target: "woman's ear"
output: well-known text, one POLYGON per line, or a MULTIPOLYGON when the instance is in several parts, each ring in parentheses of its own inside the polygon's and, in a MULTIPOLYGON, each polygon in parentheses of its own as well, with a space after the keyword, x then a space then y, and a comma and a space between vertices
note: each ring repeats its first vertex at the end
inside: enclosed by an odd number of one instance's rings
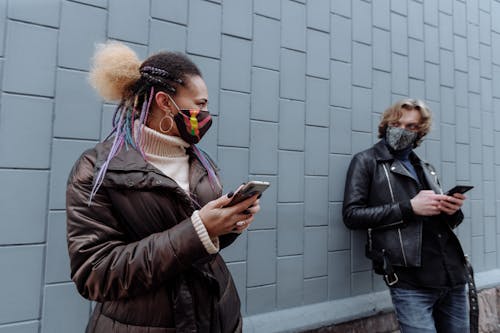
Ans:
POLYGON ((155 94, 155 101, 157 105, 160 109, 165 111, 168 110, 172 112, 173 112, 172 105, 172 103, 170 99, 168 94, 162 91, 160 91, 155 94))

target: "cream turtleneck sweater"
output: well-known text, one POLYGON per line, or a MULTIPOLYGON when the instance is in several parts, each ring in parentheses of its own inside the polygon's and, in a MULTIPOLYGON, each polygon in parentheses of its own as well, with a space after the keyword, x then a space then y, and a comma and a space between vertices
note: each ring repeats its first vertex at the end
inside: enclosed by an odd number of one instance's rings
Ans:
MULTIPOLYGON (((167 176, 171 178, 189 195, 189 157, 185 151, 190 145, 179 137, 167 135, 153 130, 146 126, 142 126, 141 141, 142 147, 148 162, 154 166, 167 176)), ((219 242, 218 237, 210 238, 197 210, 191 215, 191 220, 198 235, 208 253, 213 254, 219 252, 219 242)))
POLYGON ((179 186, 185 191, 189 193, 189 167, 188 156, 185 149, 190 146, 186 142, 179 137, 166 135, 151 129, 143 125, 142 130, 141 144, 147 160, 150 163, 169 177, 176 181, 179 186))

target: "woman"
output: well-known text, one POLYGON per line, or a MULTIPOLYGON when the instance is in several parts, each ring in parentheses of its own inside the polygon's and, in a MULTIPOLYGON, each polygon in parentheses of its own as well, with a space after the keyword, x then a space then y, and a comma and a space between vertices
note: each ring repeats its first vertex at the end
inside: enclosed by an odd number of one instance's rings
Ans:
POLYGON ((82 296, 97 303, 87 327, 87 333, 110 332, 150 333, 183 332, 241 332, 240 302, 232 278, 218 250, 231 244, 240 233, 247 228, 260 208, 257 194, 236 205, 224 208, 231 200, 233 192, 223 196, 215 166, 209 157, 195 147, 211 125, 207 88, 198 67, 182 53, 162 52, 151 56, 141 64, 132 50, 120 43, 108 43, 98 48, 90 75, 91 82, 104 99, 120 101, 114 119, 113 136, 82 154, 70 174, 67 187, 67 237, 71 266, 71 276, 82 296))

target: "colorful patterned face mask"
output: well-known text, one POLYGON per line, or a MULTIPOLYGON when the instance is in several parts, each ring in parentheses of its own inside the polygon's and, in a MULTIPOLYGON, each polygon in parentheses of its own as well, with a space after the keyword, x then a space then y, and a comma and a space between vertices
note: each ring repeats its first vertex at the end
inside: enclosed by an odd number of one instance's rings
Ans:
POLYGON ((211 116, 208 111, 200 110, 189 110, 181 110, 174 116, 174 120, 176 124, 181 138, 185 141, 190 144, 194 144, 198 143, 211 126, 212 122, 211 116))
POLYGON ((212 119, 209 111, 192 109, 180 109, 171 97, 170 99, 179 111, 173 118, 176 124, 181 138, 186 142, 190 144, 194 144, 198 143, 210 127, 212 123, 212 119))

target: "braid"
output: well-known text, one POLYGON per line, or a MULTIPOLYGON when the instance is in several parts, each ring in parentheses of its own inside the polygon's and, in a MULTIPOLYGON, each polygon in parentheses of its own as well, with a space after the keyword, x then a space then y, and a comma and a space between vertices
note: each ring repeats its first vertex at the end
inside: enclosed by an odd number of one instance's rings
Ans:
POLYGON ((140 73, 146 75, 160 77, 167 80, 170 80, 182 85, 183 84, 183 80, 179 78, 173 77, 168 71, 158 68, 151 66, 145 66, 140 69, 140 73))
POLYGON ((179 86, 185 86, 187 81, 187 77, 192 76, 201 76, 201 73, 197 67, 185 54, 177 52, 170 52, 164 51, 151 56, 143 62, 139 69, 141 77, 136 85, 135 94, 142 90, 143 91, 148 91, 150 87, 154 87, 156 91, 164 91, 170 94, 175 95, 179 86))
POLYGON ((176 90, 173 86, 170 85, 168 81, 164 78, 160 76, 151 75, 151 74, 143 72, 141 72, 141 75, 145 80, 148 83, 152 86, 161 86, 165 89, 175 94, 176 90))

